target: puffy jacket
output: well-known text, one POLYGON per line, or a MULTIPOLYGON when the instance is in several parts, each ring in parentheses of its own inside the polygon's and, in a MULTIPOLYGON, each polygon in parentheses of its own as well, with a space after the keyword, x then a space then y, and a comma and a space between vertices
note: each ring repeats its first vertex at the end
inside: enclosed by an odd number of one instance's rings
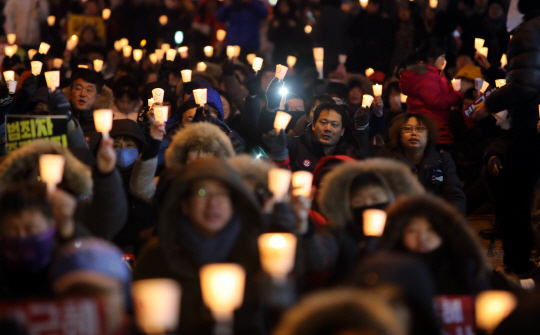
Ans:
POLYGON ((260 22, 268 15, 268 11, 263 2, 256 0, 246 3, 234 0, 232 6, 221 6, 216 15, 217 19, 224 23, 228 23, 226 41, 228 45, 237 45, 244 49, 258 49, 260 45, 260 22))
POLYGON ((417 64, 407 68, 402 74, 400 78, 399 84, 401 92, 408 96, 407 101, 408 111, 412 113, 419 113, 427 115, 434 119, 437 123, 439 127, 439 144, 453 144, 453 135, 450 129, 450 107, 457 105, 463 100, 463 96, 461 92, 453 90, 452 85, 448 85, 445 77, 441 76, 438 69, 432 66, 423 64, 417 64))

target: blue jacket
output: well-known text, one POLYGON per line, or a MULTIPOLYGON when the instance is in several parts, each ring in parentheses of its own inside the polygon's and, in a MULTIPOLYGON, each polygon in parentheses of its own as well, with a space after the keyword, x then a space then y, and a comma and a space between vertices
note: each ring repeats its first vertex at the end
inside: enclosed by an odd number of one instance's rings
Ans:
POLYGON ((227 29, 226 41, 227 45, 237 45, 244 49, 258 49, 260 45, 260 22, 267 17, 268 13, 267 9, 262 1, 254 0, 248 3, 237 0, 233 0, 233 4, 229 6, 222 5, 219 9, 216 15, 217 19, 224 23, 228 24, 227 29))

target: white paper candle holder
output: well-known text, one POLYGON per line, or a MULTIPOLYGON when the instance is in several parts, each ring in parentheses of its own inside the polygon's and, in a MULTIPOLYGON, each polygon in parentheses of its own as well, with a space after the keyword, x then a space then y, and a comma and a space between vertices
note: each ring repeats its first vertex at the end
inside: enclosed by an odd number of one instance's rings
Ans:
POLYGON ((7 34, 7 40, 8 44, 15 44, 16 40, 16 34, 7 34))
POLYGON ((383 86, 378 84, 374 84, 376 85, 372 85, 373 92, 375 97, 379 97, 383 94, 382 93, 383 86))
POLYGON ((98 72, 102 72, 101 71, 103 67, 103 60, 99 59, 96 59, 93 61, 94 71, 98 72))
POLYGON ((315 47, 317 48, 313 48, 314 60, 317 61, 324 61, 324 48, 320 47, 315 47))
POLYGON ((7 87, 10 94, 14 94, 16 92, 17 84, 19 82, 10 80, 6 82, 7 87))
POLYGON ((111 10, 108 8, 104 8, 102 12, 102 17, 104 20, 108 20, 110 18, 111 14, 111 10))
POLYGON ((170 49, 166 51, 166 59, 169 61, 174 61, 175 57, 176 59, 177 50, 175 49, 170 49))
POLYGON ((309 198, 311 194, 312 189, 313 173, 306 171, 297 171, 292 174, 292 194, 296 196, 300 195, 309 198))
POLYGON ((165 123, 168 119, 168 114, 169 106, 154 106, 153 108, 154 114, 155 121, 161 123, 165 123))
POLYGON ((285 77, 288 69, 287 67, 280 64, 279 63, 276 67, 275 77, 281 80, 283 80, 285 77))
POLYGON ((179 53, 181 58, 183 59, 187 59, 188 57, 188 50, 189 50, 187 46, 182 46, 184 47, 180 47, 178 50, 179 53))
POLYGON ((171 47, 170 44, 166 43, 164 43, 161 45, 161 49, 166 53, 171 47))
POLYGON ((517 305, 517 301, 515 297, 512 293, 505 291, 494 291, 485 291, 478 294, 476 298, 475 307, 476 325, 477 323, 478 328, 482 329, 490 333, 492 333, 502 320, 508 316, 517 305))
POLYGON ((370 95, 366 94, 363 95, 362 103, 362 107, 367 108, 371 107, 371 105, 374 99, 374 97, 370 95))
POLYGON ((378 237, 382 236, 385 227, 387 214, 384 210, 376 209, 366 209, 363 213, 363 230, 365 236, 374 236, 378 237))
POLYGON ((102 133, 103 139, 109 139, 109 133, 112 128, 113 118, 113 111, 110 109, 98 109, 93 112, 95 127, 96 131, 102 133))
POLYGON ((45 73, 45 77, 47 85, 47 87, 51 89, 51 91, 53 91, 58 87, 60 86, 60 71, 48 71, 46 72, 45 73))
POLYGON ((247 60, 249 65, 253 65, 254 59, 257 57, 256 54, 252 53, 246 56, 246 60, 247 60))
POLYGON ((36 54, 37 54, 37 50, 33 49, 29 49, 28 52, 28 56, 31 61, 36 54))
POLYGON ((489 86, 489 83, 486 81, 484 81, 482 85, 481 92, 481 93, 485 93, 485 92, 489 86))
POLYGON ((407 95, 406 95, 402 93, 400 93, 401 104, 402 103, 406 103, 407 99, 407 95))
POLYGON ((128 45, 124 46, 122 50, 123 52, 123 56, 127 58, 131 56, 132 52, 132 47, 128 45))
POLYGON ((475 38, 475 49, 478 50, 479 50, 484 47, 485 40, 481 38, 475 38))
POLYGON ((207 66, 204 62, 201 62, 197 63, 197 65, 196 70, 200 72, 205 72, 205 71, 207 67, 207 66))
POLYGON ((478 48, 478 52, 484 56, 487 57, 488 55, 488 49, 487 47, 483 47, 479 49, 478 48))
POLYGON ((197 89, 193 90, 193 93, 196 104, 197 104, 202 107, 203 106, 207 103, 207 89, 205 88, 203 89, 197 89))
POLYGON ((294 56, 289 55, 287 58, 287 65, 289 68, 293 68, 295 65, 297 60, 298 59, 294 56))
POLYGON ((501 61, 501 67, 503 67, 504 68, 508 63, 506 54, 503 54, 501 57, 500 63, 501 61))
POLYGON ((220 42, 224 41, 224 40, 226 36, 226 31, 221 29, 219 29, 216 33, 216 39, 220 42))
POLYGON ((192 74, 192 70, 186 69, 188 70, 183 70, 181 71, 182 81, 185 83, 187 83, 191 81, 192 74))
POLYGON ((49 192, 54 192, 58 184, 62 181, 65 161, 65 159, 62 155, 50 154, 42 154, 39 158, 39 163, 40 175, 41 181, 45 183, 49 192))
POLYGON ((6 56, 11 58, 15 53, 13 46, 8 45, 4 47, 4 52, 6 56))
POLYGON ((270 191, 273 195, 277 202, 282 202, 285 196, 289 191, 292 175, 291 171, 287 169, 277 168, 271 168, 268 173, 268 185, 270 191))
POLYGON ((53 27, 56 21, 56 17, 54 16, 49 16, 48 15, 47 20, 48 25, 52 27, 52 25, 53 27))
POLYGON ((255 57, 252 64, 253 70, 257 72, 261 70, 263 62, 263 59, 260 57, 255 57))
POLYGON ((506 85, 506 79, 497 79, 496 81, 495 79, 496 87, 498 88, 502 87, 506 85))
POLYGON ((285 283, 288 273, 293 269, 295 262, 297 239, 292 233, 266 233, 258 236, 258 242, 261 265, 264 271, 271 275, 273 279, 280 283, 285 283))
POLYGON ((454 91, 460 91, 461 89, 461 79, 452 79, 452 84, 454 91))
POLYGON ((43 54, 47 54, 50 48, 50 45, 44 42, 41 42, 39 49, 39 53, 43 54))
POLYGON ((285 112, 281 111, 277 111, 276 114, 274 122, 274 127, 276 130, 278 132, 286 129, 292 117, 291 115, 285 112))
POLYGON ((4 71, 3 73, 4 79, 7 83, 8 80, 14 81, 15 79, 15 72, 11 70, 7 71, 4 71))
POLYGON ((164 98, 164 89, 160 88, 156 88, 152 90, 152 95, 155 102, 156 103, 162 103, 164 98))
POLYGON ((41 61, 32 61, 31 64, 31 71, 33 75, 37 76, 41 74, 41 72, 43 64, 41 61))
POLYGON ((58 69, 60 69, 62 67, 63 63, 63 59, 59 58, 55 58, 54 60, 53 58, 53 68, 58 69))
POLYGON ((230 60, 232 60, 234 56, 235 58, 236 52, 235 46, 231 45, 228 45, 226 49, 226 54, 229 59, 230 60))
POLYGON ((375 72, 373 68, 369 68, 365 70, 365 73, 366 77, 369 77, 375 73, 373 72, 375 72))
POLYGON ((484 81, 483 78, 475 78, 475 82, 474 86, 476 90, 481 90, 483 86, 484 81))
POLYGON ((211 58, 213 55, 214 50, 212 46, 205 46, 204 49, 204 53, 207 58, 211 58))
POLYGON ((345 64, 347 59, 347 55, 345 54, 340 54, 339 57, 339 63, 344 65, 345 64))
POLYGON ((324 77, 324 62, 322 61, 316 61, 316 68, 318 73, 318 77, 319 79, 323 79, 324 77))

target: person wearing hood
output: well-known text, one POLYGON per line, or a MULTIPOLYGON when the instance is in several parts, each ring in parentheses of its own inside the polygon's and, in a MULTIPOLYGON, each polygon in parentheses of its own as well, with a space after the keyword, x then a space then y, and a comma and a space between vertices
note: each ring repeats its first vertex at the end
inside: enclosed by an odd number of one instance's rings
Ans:
POLYGON ((424 114, 432 118, 437 122, 439 130, 439 138, 437 144, 449 147, 453 146, 453 134, 450 128, 450 107, 459 105, 463 100, 463 94, 459 91, 455 91, 453 87, 441 73, 446 64, 445 51, 433 43, 427 43, 417 52, 410 56, 410 58, 404 62, 407 66, 401 66, 398 70, 399 85, 402 93, 407 96, 407 107, 409 112, 415 114, 424 114))
POLYGON ((141 253, 134 271, 133 277, 135 281, 150 278, 170 278, 179 282, 182 288, 182 295, 179 332, 186 334, 210 334, 214 322, 210 312, 203 302, 200 285, 199 270, 205 264, 226 262, 240 264, 246 270, 246 285, 243 305, 234 313, 234 334, 262 334, 262 322, 260 304, 254 281, 256 275, 261 271, 256 237, 263 232, 262 218, 259 205, 240 177, 226 163, 223 159, 216 157, 205 157, 182 166, 175 166, 165 171, 158 187, 163 187, 163 196, 159 202, 160 213, 158 227, 158 236, 152 239, 141 253))
POLYGON ((438 151, 435 146, 437 139, 437 126, 435 122, 425 115, 421 114, 402 113, 395 117, 389 131, 389 141, 382 150, 381 156, 396 159, 409 166, 412 171, 427 191, 442 197, 451 204, 464 216, 466 212, 466 199, 461 182, 457 174, 454 162, 450 154, 444 151, 438 151))

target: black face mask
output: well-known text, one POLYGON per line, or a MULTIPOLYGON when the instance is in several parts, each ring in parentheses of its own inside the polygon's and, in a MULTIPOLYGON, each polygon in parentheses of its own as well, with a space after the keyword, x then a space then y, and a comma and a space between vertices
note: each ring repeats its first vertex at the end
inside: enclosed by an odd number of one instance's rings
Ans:
POLYGON ((358 207, 352 209, 353 217, 353 221, 352 225, 351 225, 354 230, 362 236, 363 236, 363 214, 365 210, 370 209, 377 209, 384 210, 388 207, 390 203, 388 202, 385 202, 381 203, 368 206, 358 207))

